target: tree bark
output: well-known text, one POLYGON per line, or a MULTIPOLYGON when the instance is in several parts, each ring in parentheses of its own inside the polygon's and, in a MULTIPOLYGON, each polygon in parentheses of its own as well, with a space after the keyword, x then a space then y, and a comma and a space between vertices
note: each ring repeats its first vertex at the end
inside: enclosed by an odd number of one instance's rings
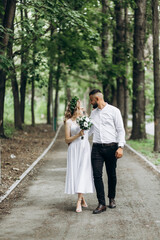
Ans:
MULTIPOLYGON (((15 14, 16 5, 16 1, 14 0, 10 0, 6 1, 3 1, 2 6, 4 10, 5 14, 4 15, 2 14, 0 15, 1 21, 2 23, 3 21, 3 27, 6 28, 11 29, 15 14)), ((6 74, 5 70, 1 67, 0 68, 0 135, 1 137, 5 137, 4 132, 3 124, 4 106, 5 90, 6 74)), ((6 51, 6 46, 7 48, 9 38, 9 34, 6 32, 0 35, 0 55, 5 55, 6 51)))
POLYGON ((110 102, 110 94, 111 96, 110 86, 107 75, 106 74, 106 55, 108 47, 108 31, 107 14, 107 6, 108 0, 103 0, 101 1, 102 5, 102 22, 101 39, 101 47, 102 65, 102 77, 103 75, 102 83, 104 98, 105 101, 110 102))
POLYGON ((52 81, 53 83, 53 71, 51 65, 50 68, 49 74, 48 85, 48 91, 47 106, 47 124, 51 124, 51 107, 52 103, 53 91, 53 86, 52 81))
POLYGON ((146 21, 146 0, 136 0, 137 5, 135 9, 134 18, 134 50, 133 71, 133 100, 132 104, 133 104, 132 110, 133 118, 133 126, 132 130, 131 139, 141 139, 146 138, 145 125, 145 96, 144 92, 145 88, 145 73, 143 64, 144 62, 144 49, 145 43, 146 21))
POLYGON ((124 47, 124 9, 122 4, 122 0, 118 1, 116 0, 115 3, 115 7, 116 25, 116 41, 115 48, 116 46, 115 53, 115 64, 119 66, 119 75, 116 80, 117 80, 117 106, 120 110, 122 114, 123 120, 124 118, 124 77, 125 73, 124 68, 125 68, 124 63, 124 56, 125 58, 124 47))
MULTIPOLYGON (((20 108, 19 95, 18 82, 17 82, 15 66, 13 56, 13 38, 10 38, 8 45, 8 56, 11 60, 12 58, 12 67, 10 68, 10 72, 9 76, 11 79, 12 89, 14 101, 14 122, 15 128, 20 129, 22 129, 22 124, 21 119, 20 108)), ((12 29, 14 34, 14 24, 12 24, 12 29)))
MULTIPOLYGON (((21 115, 22 123, 24 123, 25 119, 25 99, 26 91, 27 77, 28 73, 26 65, 27 61, 28 54, 28 50, 24 45, 24 38, 22 34, 21 52, 21 71, 20 88, 20 103, 21 115)), ((27 10, 25 9, 26 10, 21 9, 21 28, 23 32, 24 30, 23 22, 24 20, 24 12, 25 14, 25 19, 28 19, 27 10)), ((23 1, 21 0, 21 4, 23 4, 23 1)), ((24 3, 26 2, 25 0, 24 3)))
POLYGON ((61 71, 60 66, 60 59, 58 59, 57 69, 56 76, 56 87, 55 100, 54 115, 54 129, 56 132, 57 126, 58 111, 58 99, 59 87, 59 83, 61 71))
MULTIPOLYGON (((51 124, 51 108, 52 104, 53 92, 53 55, 49 53, 50 57, 49 55, 49 72, 48 87, 48 91, 47 106, 47 124, 51 124)), ((50 24, 51 31, 50 34, 50 41, 52 44, 53 40, 53 37, 54 29, 52 24, 50 24)), ((50 51, 50 49, 47 50, 50 51)))
MULTIPOLYGON (((111 88, 111 98, 112 96, 111 101, 111 103, 112 105, 117 107, 117 90, 115 85, 114 82, 113 82, 111 88)), ((112 64, 114 64, 115 66, 116 62, 116 34, 113 34, 113 41, 112 50, 113 48, 112 53, 112 64)), ((115 80, 111 80, 113 81, 115 80)))
MULTIPOLYGON (((37 64, 36 58, 37 48, 37 43, 38 37, 35 33, 34 39, 36 40, 34 41, 33 42, 33 49, 32 58, 33 64, 32 69, 31 86, 31 112, 32 126, 35 126, 35 118, 34 105, 35 89, 35 76, 37 64)), ((38 19, 37 10, 35 10, 34 28, 34 30, 36 33, 37 29, 37 23, 38 19)))
MULTIPOLYGON (((35 126, 35 118, 34 107, 34 103, 35 89, 35 69, 33 69, 33 72, 31 80, 31 112, 32 126, 35 126)), ((32 58, 33 58, 33 66, 37 65, 35 63, 35 46, 34 46, 32 58)))
POLYGON ((125 10, 125 31, 124 40, 125 44, 124 48, 125 52, 125 63, 126 71, 126 75, 124 78, 124 120, 123 118, 124 122, 124 127, 127 134, 127 130, 128 116, 128 104, 129 96, 128 85, 128 81, 127 76, 126 78, 128 71, 128 48, 129 50, 128 43, 128 34, 129 36, 128 31, 128 9, 126 5, 125 10))
POLYGON ((1 77, 0 82, 0 137, 5 137, 3 125, 4 107, 4 103, 5 93, 5 86, 6 78, 6 74, 1 68, 0 70, 1 77))
POLYGON ((158 4, 158 0, 152 0, 152 19, 153 25, 152 23, 153 41, 153 59, 154 77, 154 97, 155 101, 154 110, 154 133, 155 131, 154 138, 154 151, 159 152, 160 152, 160 78, 159 59, 159 23, 158 4))
POLYGON ((106 53, 108 48, 108 25, 106 17, 107 15, 107 6, 108 0, 102 0, 102 25, 101 40, 101 54, 104 59, 106 57, 106 53))
POLYGON ((68 83, 67 75, 66 73, 63 79, 65 83, 64 88, 65 86, 65 105, 64 111, 65 113, 66 109, 68 103, 71 99, 71 91, 70 87, 68 83))

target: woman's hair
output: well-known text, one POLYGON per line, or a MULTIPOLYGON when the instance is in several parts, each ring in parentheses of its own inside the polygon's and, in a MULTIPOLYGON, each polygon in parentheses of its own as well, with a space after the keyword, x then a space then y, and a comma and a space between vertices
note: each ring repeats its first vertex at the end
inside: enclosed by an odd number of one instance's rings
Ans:
POLYGON ((64 122, 68 119, 72 117, 77 110, 77 102, 79 99, 79 98, 75 96, 76 97, 73 97, 69 103, 68 103, 65 114, 65 118, 64 122))

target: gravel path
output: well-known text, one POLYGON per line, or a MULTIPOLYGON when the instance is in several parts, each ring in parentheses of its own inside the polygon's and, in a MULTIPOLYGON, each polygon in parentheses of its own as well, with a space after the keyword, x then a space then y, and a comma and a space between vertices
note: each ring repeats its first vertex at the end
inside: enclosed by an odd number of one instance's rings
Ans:
MULTIPOLYGON (((89 194, 85 196, 89 207, 79 214, 75 213, 75 205, 77 196, 65 195, 64 190, 66 163, 66 155, 67 147, 63 140, 64 134, 62 129, 58 138, 55 144, 43 160, 36 168, 37 170, 32 178, 26 178, 24 181, 26 185, 24 192, 23 184, 19 187, 19 191, 23 191, 21 195, 14 203, 10 210, 10 214, 1 214, 0 219, 0 239, 5 240, 30 240, 34 239, 39 240, 87 240, 95 239, 104 240, 160 240, 160 176, 156 174, 134 155, 126 149, 124 157, 118 160, 117 175, 118 173, 117 195, 116 199, 117 203, 117 209, 109 209, 105 212, 98 215, 93 215, 92 210, 97 206, 97 202, 95 194, 89 194)), ((106 174, 104 170, 104 179, 107 194, 107 183, 106 174)))

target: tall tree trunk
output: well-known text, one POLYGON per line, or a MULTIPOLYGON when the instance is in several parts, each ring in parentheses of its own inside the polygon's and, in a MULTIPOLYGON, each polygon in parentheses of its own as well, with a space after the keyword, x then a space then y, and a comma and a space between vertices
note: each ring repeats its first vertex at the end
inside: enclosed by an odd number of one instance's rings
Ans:
POLYGON ((102 22, 101 39, 101 47, 102 65, 102 77, 103 75, 102 83, 104 98, 105 101, 110 102, 110 85, 108 81, 108 78, 106 74, 106 55, 108 47, 108 31, 107 14, 107 6, 108 0, 103 0, 101 1, 102 5, 102 22))
POLYGON ((65 109, 64 109, 66 112, 66 108, 68 103, 71 99, 71 91, 70 87, 68 83, 67 75, 66 73, 64 77, 65 83, 65 109))
POLYGON ((124 9, 122 4, 122 0, 118 1, 116 0, 115 3, 115 7, 116 25, 116 41, 115 48, 116 46, 115 53, 116 51, 115 58, 115 62, 119 67, 120 72, 119 75, 116 80, 117 80, 117 106, 121 111, 123 119, 124 119, 124 79, 125 71, 122 69, 125 67, 124 64, 124 9))
MULTIPOLYGON (((112 98, 111 99, 111 103, 112 105, 117 107, 117 90, 114 83, 114 80, 112 80, 113 82, 111 86, 111 94, 112 98)), ((112 53, 112 64, 114 64, 115 66, 116 62, 116 34, 113 34, 113 38, 112 53)))
POLYGON ((134 17, 134 47, 133 74, 133 105, 132 109, 133 117, 133 126, 132 130, 131 139, 141 139, 146 138, 145 125, 145 93, 144 95, 145 87, 145 73, 143 63, 144 65, 144 49, 145 43, 146 21, 146 0, 136 0, 136 5, 134 17))
MULTIPOLYGON (((24 123, 25 119, 25 98, 26 92, 27 76, 28 73, 26 65, 28 55, 28 51, 26 47, 25 48, 24 46, 24 38, 22 34, 21 52, 21 72, 20 89, 20 103, 21 115, 22 123, 24 123), (24 47, 25 49, 24 51, 24 47)), ((21 9, 21 28, 23 32, 24 30, 24 12, 25 14, 25 19, 28 19, 28 16, 26 8, 25 10, 21 9)), ((26 3, 26 1, 21 0, 21 4, 26 3)))
POLYGON ((14 122, 15 128, 20 129, 22 129, 22 125, 21 118, 20 109, 19 94, 18 85, 17 81, 16 76, 15 66, 13 64, 13 70, 12 68, 13 74, 11 75, 12 79, 11 81, 12 83, 12 89, 14 100, 14 122))
MULTIPOLYGON (((53 55, 54 54, 50 53, 50 48, 48 49, 49 53, 49 72, 48 87, 48 91, 47 106, 47 123, 50 124, 51 124, 51 108, 52 104, 53 92, 53 55)), ((53 37, 54 29, 52 24, 50 24, 51 31, 50 34, 50 42, 52 45, 53 39, 53 37)))
MULTIPOLYGON (((0 6, 2 7, 1 9, 2 13, 4 10, 4 16, 1 12, 0 19, 1 17, 1 24, 3 21, 3 27, 6 29, 11 29, 15 14, 16 5, 16 1, 14 0, 9 0, 7 1, 3 1, 2 5, 0 6)), ((6 74, 5 70, 1 67, 0 68, 0 135, 1 137, 5 137, 4 132, 3 124, 4 106, 5 90, 6 74)), ((9 34, 6 32, 0 35, 0 55, 5 55, 6 51, 6 46, 7 48, 9 38, 9 34)))
MULTIPOLYGON (((31 86, 31 112, 32 126, 35 126, 35 118, 34 105, 35 89, 35 78, 37 63, 36 59, 37 47, 37 43, 38 37, 35 33, 35 37, 34 35, 35 41, 33 41, 33 49, 32 58, 33 64, 32 69, 31 86)), ((37 20, 38 22, 37 8, 35 11, 34 28, 34 30, 36 33, 37 29, 37 20)))
POLYGON ((50 67, 49 75, 48 84, 48 91, 47 106, 47 124, 51 124, 51 107, 52 103, 53 91, 53 83, 52 85, 53 79, 53 70, 51 66, 50 67))
POLYGON ((159 59, 159 21, 158 4, 158 0, 152 0, 152 17, 153 25, 152 23, 153 39, 153 55, 154 63, 153 61, 154 73, 154 96, 155 100, 154 111, 154 127, 155 131, 154 138, 154 151, 160 152, 160 78, 159 59))
POLYGON ((59 87, 59 83, 61 71, 60 66, 60 59, 59 57, 58 62, 56 76, 56 86, 55 101, 54 116, 54 129, 56 132, 57 126, 58 111, 58 99, 59 87))
MULTIPOLYGON (((13 56, 13 39, 12 37, 9 41, 8 46, 8 56, 11 60, 12 58, 12 67, 10 68, 10 72, 9 76, 11 79, 12 88, 14 103, 14 122, 15 128, 20 129, 22 129, 22 125, 21 118, 20 110, 19 93, 18 84, 16 76, 15 66, 13 56)), ((12 28, 14 34, 14 24, 12 27, 12 28)))
POLYGON ((1 77, 0 82, 0 137, 5 137, 3 125, 4 108, 4 103, 5 93, 5 89, 6 75, 5 70, 4 72, 1 68, 0 71, 0 77, 1 75, 0 79, 1 77))
POLYGON ((126 5, 125 10, 125 34, 124 38, 125 38, 124 40, 125 44, 124 48, 125 52, 125 60, 126 72, 126 76, 124 78, 124 120, 123 118, 124 122, 124 126, 126 133, 127 131, 128 115, 128 102, 129 98, 128 83, 127 75, 128 71, 128 48, 129 50, 128 41, 128 34, 129 36, 128 31, 128 9, 126 5))
POLYGON ((107 7, 108 9, 107 4, 108 0, 102 0, 102 25, 101 40, 101 54, 103 58, 104 59, 105 59, 107 50, 108 48, 108 25, 106 17, 107 17, 107 7))
MULTIPOLYGON (((33 69, 33 72, 31 80, 31 112, 32 126, 35 126, 35 118, 34 107, 34 103, 35 89, 35 69, 33 69)), ((34 46, 32 58, 33 58, 33 66, 37 65, 35 63, 35 46, 34 46)))

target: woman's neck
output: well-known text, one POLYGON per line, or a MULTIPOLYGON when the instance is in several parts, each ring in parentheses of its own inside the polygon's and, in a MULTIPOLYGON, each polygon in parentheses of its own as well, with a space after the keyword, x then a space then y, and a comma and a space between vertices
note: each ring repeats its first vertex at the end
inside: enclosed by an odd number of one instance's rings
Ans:
POLYGON ((74 121, 81 115, 79 114, 77 114, 75 116, 74 114, 71 118, 73 122, 74 121))
POLYGON ((71 119, 73 121, 75 121, 78 116, 76 115, 77 116, 72 116, 71 119))

